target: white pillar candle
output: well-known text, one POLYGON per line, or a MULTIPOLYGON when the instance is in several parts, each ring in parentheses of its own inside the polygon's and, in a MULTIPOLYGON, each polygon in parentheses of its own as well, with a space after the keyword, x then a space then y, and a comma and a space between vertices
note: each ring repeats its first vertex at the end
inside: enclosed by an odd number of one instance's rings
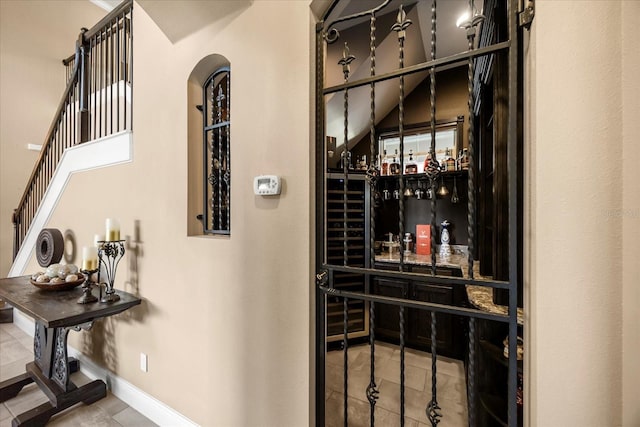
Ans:
POLYGON ((120 240, 120 228, 119 224, 117 220, 110 218, 106 218, 106 241, 116 241, 120 240))
POLYGON ((96 247, 83 247, 83 254, 82 269, 87 271, 96 270, 98 267, 98 252, 96 247))
POLYGON ((102 245, 98 242, 105 240, 103 235, 97 234, 95 234, 94 237, 94 246, 99 248, 102 245))

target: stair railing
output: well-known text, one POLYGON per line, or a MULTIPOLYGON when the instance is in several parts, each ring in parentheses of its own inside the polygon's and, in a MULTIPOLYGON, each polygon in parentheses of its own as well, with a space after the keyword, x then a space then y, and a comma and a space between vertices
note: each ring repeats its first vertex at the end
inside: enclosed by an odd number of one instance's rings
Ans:
POLYGON ((132 128, 133 53, 132 18, 133 0, 125 0, 104 18, 89 30, 83 27, 76 44, 75 54, 65 60, 67 84, 43 144, 40 154, 18 205, 13 214, 14 234, 13 254, 15 258, 27 234, 63 154, 66 149, 91 140, 106 137, 132 128))

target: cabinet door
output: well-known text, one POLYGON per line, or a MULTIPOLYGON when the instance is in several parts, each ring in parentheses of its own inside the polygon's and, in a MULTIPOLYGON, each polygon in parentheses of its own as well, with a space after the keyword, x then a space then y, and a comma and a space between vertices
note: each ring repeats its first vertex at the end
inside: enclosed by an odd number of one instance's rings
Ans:
MULTIPOLYGON (((375 333, 376 337, 385 338, 394 342, 399 342, 399 307, 397 306, 379 303, 375 303, 375 333)), ((406 281, 382 278, 376 278, 373 282, 373 286, 372 293, 377 295, 402 298, 406 298, 408 293, 408 282, 406 281)), ((405 321, 407 321, 407 317, 405 313, 405 321)))
MULTIPOLYGON (((430 351, 431 345, 431 312, 425 310, 409 309, 409 317, 412 327, 409 331, 409 342, 417 347, 430 351)), ((453 287, 445 285, 436 285, 417 282, 412 282, 411 291, 411 298, 415 300, 435 303, 452 304, 454 299, 453 287)), ((453 316, 446 314, 436 314, 436 337, 437 353, 450 356, 454 356, 454 329, 453 316)))

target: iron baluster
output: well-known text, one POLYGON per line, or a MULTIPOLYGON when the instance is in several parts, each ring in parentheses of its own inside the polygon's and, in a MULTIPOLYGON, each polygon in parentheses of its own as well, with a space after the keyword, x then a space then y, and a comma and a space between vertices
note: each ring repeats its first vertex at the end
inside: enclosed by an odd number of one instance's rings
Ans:
POLYGON ((404 305, 400 305, 399 312, 399 322, 400 356, 400 426, 403 427, 404 425, 405 409, 405 317, 405 309, 404 305))
POLYGON ((231 230, 230 225, 230 213, 231 207, 230 203, 231 191, 231 174, 230 151, 230 111, 231 113, 230 104, 230 85, 231 73, 229 72, 226 76, 226 108, 225 119, 228 124, 224 127, 226 138, 226 165, 225 178, 227 186, 227 194, 226 225, 226 230, 231 230))
MULTIPOLYGON (((370 164, 367 171, 367 177, 370 187, 370 232, 369 236, 370 254, 370 265, 374 265, 375 259, 375 204, 377 185, 378 170, 376 166, 377 160, 377 155, 375 123, 375 82, 370 85, 370 151, 371 155, 370 164)), ((376 47, 375 45, 376 39, 375 35, 376 27, 375 28, 376 18, 373 12, 370 19, 370 75, 375 76, 375 60, 376 62, 375 51, 376 47)))
MULTIPOLYGON (((436 196, 435 198, 438 172, 439 170, 435 154, 435 137, 436 131, 435 127, 436 119, 436 100, 435 77, 435 67, 430 68, 430 124, 431 130, 430 159, 427 172, 430 179, 429 184, 431 188, 431 218, 430 225, 431 265, 432 275, 436 275, 436 196)), ((433 0, 431 12, 431 41, 430 45, 431 51, 431 60, 434 61, 436 56, 436 0, 433 0)))
POLYGON ((120 132, 120 24, 120 18, 118 15, 115 20, 116 28, 116 73, 115 71, 116 77, 116 132, 120 132))
MULTIPOLYGON (((469 112, 468 145, 469 164, 468 175, 468 270, 469 276, 472 280, 474 276, 473 270, 475 247, 475 178, 476 166, 475 162, 474 119, 474 59, 471 55, 468 60, 468 108, 469 112)), ((484 19, 483 15, 477 14, 474 5, 474 0, 469 0, 470 15, 469 20, 461 24, 461 28, 465 28, 468 42, 468 50, 473 52, 476 28, 484 19)))
POLYGON ((475 427, 476 423, 475 398, 475 317, 469 317, 469 327, 468 348, 469 354, 468 377, 467 387, 468 409, 468 413, 469 427, 475 427))
MULTIPOLYGON (((367 175, 370 187, 370 265, 374 265, 375 261, 375 196, 377 184, 377 177, 378 173, 376 167, 377 151, 375 133, 375 83, 371 83, 370 100, 370 149, 371 157, 367 175)), ((366 391, 366 395, 370 405, 370 427, 375 426, 375 407, 379 393, 375 379, 375 302, 369 303, 369 333, 370 355, 370 382, 366 391)), ((370 19, 370 75, 375 76, 375 60, 376 38, 375 34, 376 28, 376 20, 375 13, 372 11, 370 19)))
POLYGON ((437 354, 436 341, 437 337, 436 330, 437 324, 436 315, 435 311, 431 311, 431 339, 432 381, 432 397, 427 407, 426 414, 431 423, 432 427, 436 427, 442 417, 441 410, 438 404, 437 397, 437 354))
MULTIPOLYGON (((469 279, 474 279, 475 228, 475 184, 476 162, 475 163, 474 118, 475 103, 474 96, 474 57, 468 57, 468 95, 469 125, 468 138, 469 142, 468 151, 469 158, 468 181, 468 273, 469 279)), ((469 317, 469 364, 468 397, 468 417, 470 427, 475 427, 476 422, 475 415, 475 318, 469 317)), ((476 31, 476 27, 484 20, 484 16, 477 14, 474 5, 474 0, 469 0, 469 6, 470 10, 469 20, 460 26, 466 30, 469 51, 474 50, 474 42, 476 31)))
POLYGON ((379 394, 375 380, 375 303, 370 301, 369 307, 370 317, 369 321, 370 325, 369 341, 370 345, 370 382, 365 393, 370 404, 370 426, 373 427, 375 424, 375 407, 379 394))
POLYGON ((344 413, 344 426, 347 427, 348 425, 348 299, 344 297, 343 302, 343 387, 344 397, 343 401, 344 413))
MULTIPOLYGON (((217 158, 215 159, 218 179, 216 189, 218 200, 217 214, 215 218, 215 228, 218 229, 222 228, 222 220, 221 222, 222 214, 222 189, 221 185, 222 181, 222 147, 221 140, 220 131, 213 131, 212 136, 216 142, 215 142, 218 153, 217 154, 217 158)), ((215 89, 215 85, 212 80, 212 100, 216 99, 215 89)), ((212 113, 218 114, 216 110, 212 108, 212 113)), ((216 123, 215 115, 212 119, 213 122, 216 123)), ((216 100, 218 102, 222 102, 220 101, 216 100)))
MULTIPOLYGON (((350 164, 350 152, 348 146, 348 112, 349 92, 347 88, 344 92, 344 142, 342 154, 342 162, 344 179, 343 184, 343 263, 346 267, 348 263, 348 205, 347 201, 348 189, 348 168, 350 164)), ((343 56, 337 63, 342 66, 344 81, 348 82, 350 71, 350 63, 356 58, 349 53, 348 44, 345 42, 343 50, 343 56)))
MULTIPOLYGON (((404 232, 405 228, 404 223, 404 75, 400 75, 399 80, 399 146, 400 168, 399 191, 399 254, 400 258, 399 271, 403 271, 404 267, 404 232)), ((406 36, 406 29, 413 23, 407 16, 401 4, 398 13, 396 23, 392 26, 391 30, 397 32, 399 47, 399 69, 404 68, 404 43, 406 36)))

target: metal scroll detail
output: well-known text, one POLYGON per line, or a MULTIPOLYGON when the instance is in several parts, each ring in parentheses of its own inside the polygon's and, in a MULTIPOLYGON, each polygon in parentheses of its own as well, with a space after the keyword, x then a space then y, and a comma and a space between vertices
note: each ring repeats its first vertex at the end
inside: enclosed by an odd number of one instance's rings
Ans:
POLYGON ((436 330, 437 326, 436 313, 432 311, 431 314, 431 348, 432 358, 431 356, 432 364, 432 398, 429 403, 426 410, 426 414, 431 423, 432 427, 436 427, 442 416, 441 412, 437 399, 437 363, 436 340, 437 339, 436 330))
POLYGON ((34 335, 34 357, 36 361, 40 361, 42 357, 42 345, 41 328, 39 324, 36 324, 34 335))
POLYGON ((53 365, 52 375, 51 376, 53 381, 59 385, 63 390, 67 390, 69 379, 69 371, 67 349, 67 337, 68 333, 71 328, 55 328, 55 345, 53 365))
POLYGON ((362 17, 369 15, 374 16, 377 12, 381 10, 389 4, 392 0, 384 0, 383 2, 374 8, 343 17, 335 20, 325 27, 329 29, 324 32, 324 38, 329 44, 333 43, 338 40, 340 35, 338 30, 334 26, 339 23, 362 17))
POLYGON ((375 425, 375 406, 379 397, 379 391, 375 379, 375 303, 370 301, 370 333, 369 337, 370 345, 370 382, 366 390, 366 395, 370 405, 370 424, 375 425))
POLYGON ((52 366, 51 379, 64 390, 68 390, 69 384, 69 366, 67 348, 67 342, 68 332, 71 330, 77 331, 84 330, 89 330, 93 326, 93 322, 87 322, 82 324, 69 327, 65 327, 55 328, 54 333, 55 338, 54 349, 53 362, 52 366))
MULTIPOLYGON (((404 99, 405 95, 404 80, 404 75, 400 75, 399 80, 399 101, 398 105, 399 115, 399 150, 400 168, 399 191, 400 196, 399 201, 399 241, 400 245, 399 252, 400 260, 399 267, 399 271, 403 271, 404 265, 404 242, 402 238, 405 232, 404 215, 404 156, 404 99)), ((404 68, 404 44, 406 36, 406 29, 412 24, 411 20, 407 18, 406 13, 401 5, 398 12, 396 21, 390 30, 397 32, 399 47, 399 69, 404 68)))
POLYGON ((229 67, 222 67, 213 73, 207 80, 204 86, 203 94, 204 118, 205 122, 204 131, 204 204, 205 212, 203 225, 205 233, 218 234, 230 234, 230 195, 231 179, 230 148, 230 80, 231 76, 229 67))

